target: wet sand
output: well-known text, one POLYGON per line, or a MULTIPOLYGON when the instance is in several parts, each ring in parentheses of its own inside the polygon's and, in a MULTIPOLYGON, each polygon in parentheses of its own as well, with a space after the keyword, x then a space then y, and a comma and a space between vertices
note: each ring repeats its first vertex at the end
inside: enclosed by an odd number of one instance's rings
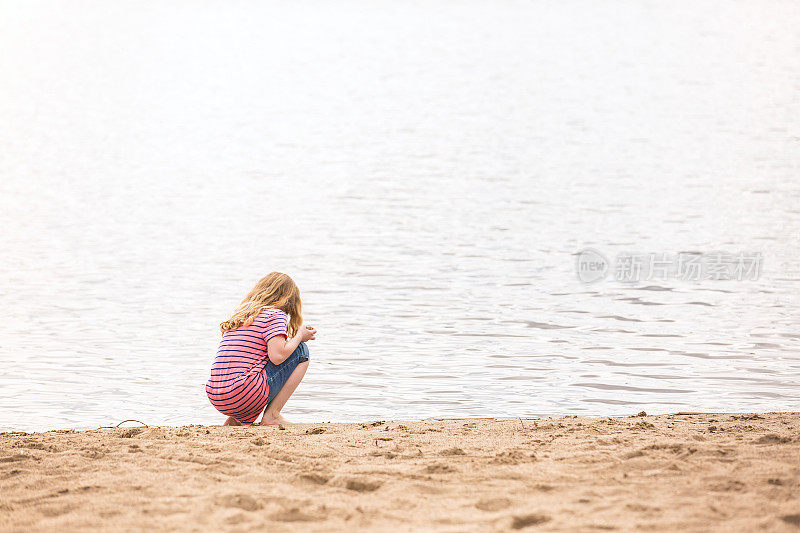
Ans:
POLYGON ((7 531, 144 530, 309 531, 557 531, 637 530, 668 531, 798 531, 800 523, 800 413, 765 414, 686 414, 608 418, 578 418, 490 420, 478 419, 299 425, 285 427, 155 427, 0 434, 0 530, 7 531))

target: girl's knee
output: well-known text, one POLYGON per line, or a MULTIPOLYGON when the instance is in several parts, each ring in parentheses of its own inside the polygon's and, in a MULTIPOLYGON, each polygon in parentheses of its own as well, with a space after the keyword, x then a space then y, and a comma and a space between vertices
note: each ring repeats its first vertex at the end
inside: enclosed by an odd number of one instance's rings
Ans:
POLYGON ((299 356, 300 362, 309 362, 309 352, 307 344, 305 342, 301 342, 298 346, 297 351, 299 356))

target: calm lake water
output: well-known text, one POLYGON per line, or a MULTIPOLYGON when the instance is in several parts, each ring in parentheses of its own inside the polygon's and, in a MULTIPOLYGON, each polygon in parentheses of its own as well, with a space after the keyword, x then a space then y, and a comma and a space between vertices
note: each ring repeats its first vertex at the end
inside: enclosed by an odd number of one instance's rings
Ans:
POLYGON ((560 2, 248 2, 13 2, 0 7, 0 421, 0 429, 91 428, 133 418, 152 424, 221 423, 202 390, 219 340, 218 326, 259 277, 274 269, 290 273, 302 288, 307 322, 319 328, 308 375, 284 413, 298 421, 694 411, 799 410, 800 358, 800 9, 796 2, 575 1, 560 2), (761 253, 763 269, 758 280, 653 280, 581 284, 575 273, 576 253, 588 246, 611 258, 620 253, 761 253))

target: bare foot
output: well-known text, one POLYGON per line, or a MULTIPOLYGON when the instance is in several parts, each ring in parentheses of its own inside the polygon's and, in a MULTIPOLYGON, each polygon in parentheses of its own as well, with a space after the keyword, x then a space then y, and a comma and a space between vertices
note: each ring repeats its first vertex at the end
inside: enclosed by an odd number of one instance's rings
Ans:
POLYGON ((232 417, 228 417, 228 418, 223 425, 226 426, 242 426, 240 425, 242 424, 232 417))
POLYGON ((265 412, 259 424, 260 425, 289 425, 292 423, 279 414, 281 413, 274 414, 265 412))

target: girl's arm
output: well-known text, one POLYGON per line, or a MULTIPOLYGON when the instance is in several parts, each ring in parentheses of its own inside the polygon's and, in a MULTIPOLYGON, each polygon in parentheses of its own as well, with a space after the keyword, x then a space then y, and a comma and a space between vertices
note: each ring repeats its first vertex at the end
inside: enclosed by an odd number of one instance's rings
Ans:
POLYGON ((287 340, 285 336, 281 335, 276 335, 269 340, 267 345, 269 358, 271 362, 277 365, 283 363, 297 348, 300 342, 305 342, 309 340, 314 340, 316 331, 315 328, 308 326, 302 326, 294 336, 287 340))

